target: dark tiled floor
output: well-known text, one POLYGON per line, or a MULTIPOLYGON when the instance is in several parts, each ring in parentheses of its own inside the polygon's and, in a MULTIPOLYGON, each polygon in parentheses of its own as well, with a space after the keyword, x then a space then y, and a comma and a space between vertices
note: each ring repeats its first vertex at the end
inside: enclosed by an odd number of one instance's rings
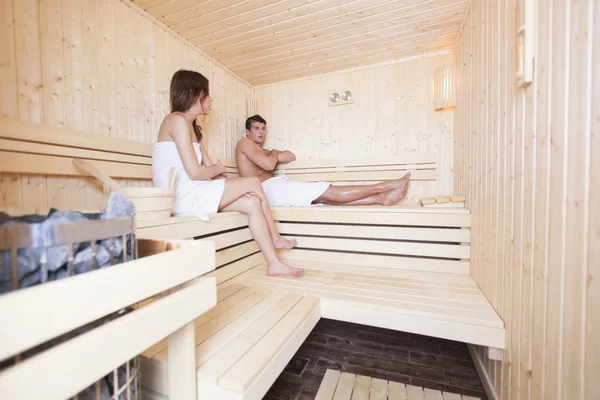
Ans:
POLYGON ((333 369, 435 389, 479 397, 485 400, 484 391, 465 344, 446 340, 331 320, 321 319, 293 359, 268 392, 263 400, 313 400, 326 370, 333 369))

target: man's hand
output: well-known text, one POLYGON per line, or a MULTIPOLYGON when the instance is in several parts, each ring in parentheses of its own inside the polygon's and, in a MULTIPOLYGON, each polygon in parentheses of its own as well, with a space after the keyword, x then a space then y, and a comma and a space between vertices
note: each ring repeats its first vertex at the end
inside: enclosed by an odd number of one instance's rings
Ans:
POLYGON ((287 150, 284 150, 278 154, 278 162, 281 163, 288 163, 292 162, 296 160, 296 158, 295 154, 287 150))

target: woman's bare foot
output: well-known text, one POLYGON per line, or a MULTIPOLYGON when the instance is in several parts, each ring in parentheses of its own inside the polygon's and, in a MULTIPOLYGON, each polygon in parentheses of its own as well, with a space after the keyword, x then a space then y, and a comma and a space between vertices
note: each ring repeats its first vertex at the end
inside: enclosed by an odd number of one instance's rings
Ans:
POLYGON ((297 242, 296 239, 293 239, 289 240, 282 237, 278 239, 273 241, 273 244, 276 249, 291 249, 297 246, 297 242))
POLYGON ((388 181, 381 183, 382 186, 385 192, 401 188, 401 187, 409 181, 411 176, 410 172, 407 172, 402 178, 388 181))
POLYGON ((396 204, 402 200, 406 197, 409 186, 408 179, 403 185, 396 189, 387 192, 383 194, 383 198, 382 205, 385 206, 391 206, 396 204))
POLYGON ((298 278, 303 275, 303 269, 295 268, 289 266, 280 261, 279 262, 273 263, 268 264, 267 269, 267 275, 272 277, 277 276, 290 276, 298 278))

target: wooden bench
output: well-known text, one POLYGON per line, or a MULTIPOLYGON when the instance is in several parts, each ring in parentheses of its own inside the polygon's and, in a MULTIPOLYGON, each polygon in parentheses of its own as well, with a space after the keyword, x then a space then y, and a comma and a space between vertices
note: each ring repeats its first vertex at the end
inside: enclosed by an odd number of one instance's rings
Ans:
MULTIPOLYGON (((264 259, 250 235, 246 216, 236 213, 218 213, 207 223, 193 217, 173 217, 165 220, 139 221, 137 238, 161 240, 194 239, 213 242, 216 250, 216 270, 209 273, 218 282, 218 306, 195 322, 196 371, 199 397, 206 395, 212 399, 261 399, 321 316, 488 346, 491 358, 505 347, 505 332, 503 323, 469 274, 470 244, 470 213, 465 208, 431 209, 415 206, 379 207, 344 207, 318 206, 301 208, 273 208, 272 212, 280 230, 285 236, 298 238, 299 248, 280 252, 289 264, 305 267, 306 273, 302 279, 272 278, 266 277, 264 259), (244 343, 244 351, 237 352, 235 344, 244 343), (275 337, 279 338, 271 348, 267 345, 275 337)), ((358 161, 340 166, 340 161, 296 162, 275 172, 293 174, 296 180, 332 180, 340 184, 356 181, 378 181, 398 177, 411 170, 414 179, 432 180, 436 175, 435 156, 405 160, 358 161)), ((168 341, 162 340, 144 351, 143 381, 149 395, 160 399, 169 394, 167 379, 168 341)), ((91 142, 75 145, 65 137, 52 143, 52 153, 40 153, 22 146, 14 150, 34 157, 51 156, 50 162, 65 166, 53 170, 72 175, 70 157, 82 157, 79 151, 93 151, 91 142), (64 158, 68 163, 53 158, 64 158)), ((150 164, 130 160, 123 165, 123 171, 150 170, 150 164)), ((0 131, 9 132, 11 141, 19 142, 18 129, 1 122, 0 131)), ((90 161, 120 164, 119 160, 108 160, 96 154, 85 154, 90 161)), ((43 130, 25 140, 44 145, 43 130)), ((19 167, 18 171, 30 173, 46 173, 39 167, 19 167)), ((150 176, 120 171, 130 179, 150 176)), ((120 154, 117 149, 104 147, 101 153, 120 154)), ((149 155, 133 154, 127 149, 127 156, 144 157, 149 155)), ((149 249, 148 255, 166 248, 149 249)), ((135 148, 132 144, 123 145, 123 149, 135 148)), ((13 152, 8 146, 1 151, 13 152)))
MULTIPOLYGON (((198 241, 190 245, 151 257, 132 261, 53 282, 17 291, 0 296, 0 319, 4 322, 0 333, 0 362, 38 345, 129 306, 135 305, 152 296, 194 279, 186 288, 106 323, 5 369, 0 372, 0 392, 3 398, 39 399, 44 398, 70 398, 114 369, 135 357, 152 344, 166 337, 172 351, 169 357, 170 380, 168 386, 173 398, 190 400, 196 397, 193 363, 192 344, 193 320, 216 304, 216 279, 200 275, 214 269, 214 248, 211 243, 198 241)), ((0 248, 4 248, 4 243, 0 240, 0 248)), ((114 386, 124 386, 122 381, 114 386)), ((139 379, 132 376, 127 379, 139 379)))
MULTIPOLYGON (((215 241, 218 269, 208 274, 219 282, 217 307, 196 321, 196 355, 198 391, 215 399, 260 399, 279 375, 286 363, 297 350, 318 318, 323 317, 415 333, 486 346, 493 350, 505 348, 504 324, 469 274, 470 244, 470 215, 467 209, 426 209, 417 206, 379 207, 325 207, 273 208, 272 212, 282 235, 296 238, 299 244, 296 249, 279 251, 282 258, 294 266, 306 268, 302 279, 267 277, 264 259, 248 236, 239 236, 247 227, 245 216, 234 213, 216 214, 208 224, 188 217, 171 218, 168 225, 155 221, 153 226, 139 226, 138 235, 145 238, 164 235, 215 241), (318 301, 311 312, 319 313, 315 321, 310 313, 292 323, 282 322, 285 316, 294 314, 291 303, 309 302, 318 301), (282 339, 265 357, 254 359, 279 331, 284 331, 282 339), (237 237, 244 241, 235 244, 237 237), (245 346, 238 351, 240 342, 245 346)), ((144 374, 153 378, 147 387, 153 391, 156 399, 166 395, 167 343, 163 341, 144 353, 144 374)))

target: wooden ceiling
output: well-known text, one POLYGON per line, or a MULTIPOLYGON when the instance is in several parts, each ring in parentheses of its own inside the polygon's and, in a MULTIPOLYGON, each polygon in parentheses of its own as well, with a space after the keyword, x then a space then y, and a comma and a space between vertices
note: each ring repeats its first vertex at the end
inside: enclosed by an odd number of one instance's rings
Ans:
POLYGON ((451 49, 456 38, 468 4, 468 0, 221 0, 131 0, 137 5, 253 85, 265 84, 345 69, 375 64, 427 53, 451 49))

